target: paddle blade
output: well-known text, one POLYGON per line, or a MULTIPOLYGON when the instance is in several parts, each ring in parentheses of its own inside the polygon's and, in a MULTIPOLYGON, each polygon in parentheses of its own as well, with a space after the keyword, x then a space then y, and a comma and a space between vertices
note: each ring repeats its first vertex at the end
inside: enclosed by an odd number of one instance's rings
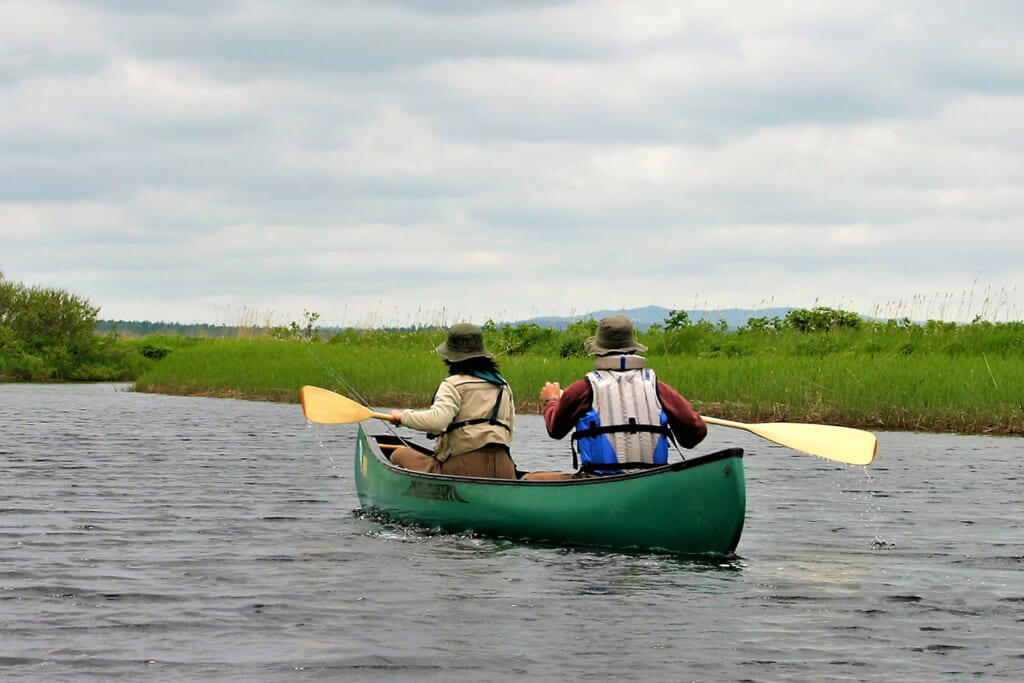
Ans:
POLYGON ((346 424, 360 422, 379 415, 362 405, 348 398, 334 392, 314 386, 302 386, 300 394, 302 407, 305 417, 312 422, 327 424, 346 424))
POLYGON ((712 424, 743 429, 786 447, 823 458, 854 465, 867 465, 874 461, 877 449, 877 438, 873 433, 862 430, 838 426, 794 423, 773 423, 747 424, 705 417, 705 421, 712 424))

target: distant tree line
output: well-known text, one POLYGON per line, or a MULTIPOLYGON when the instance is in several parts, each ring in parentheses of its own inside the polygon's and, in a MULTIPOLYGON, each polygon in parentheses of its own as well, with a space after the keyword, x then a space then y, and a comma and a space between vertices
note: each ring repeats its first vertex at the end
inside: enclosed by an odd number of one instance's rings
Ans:
POLYGON ((174 322, 131 321, 117 320, 98 320, 95 325, 95 331, 104 334, 111 334, 140 337, 155 335, 218 338, 235 338, 241 336, 249 329, 237 326, 206 324, 185 324, 174 322))
POLYGON ((95 326, 96 332, 132 337, 143 337, 155 335, 206 338, 234 338, 268 336, 279 339, 309 340, 338 332, 341 328, 322 328, 318 325, 319 313, 304 310, 304 319, 302 323, 292 321, 288 325, 272 326, 251 326, 197 323, 184 324, 179 322, 150 321, 98 320, 95 326))

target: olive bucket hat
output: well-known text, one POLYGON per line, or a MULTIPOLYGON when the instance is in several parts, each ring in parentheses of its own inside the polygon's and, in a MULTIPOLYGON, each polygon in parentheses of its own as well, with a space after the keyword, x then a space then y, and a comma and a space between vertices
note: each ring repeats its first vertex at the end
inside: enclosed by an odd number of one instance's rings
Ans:
POLYGON ((629 319, 621 315, 613 315, 600 320, 596 336, 588 338, 584 344, 586 352, 590 355, 600 356, 615 353, 622 354, 647 351, 647 347, 636 342, 632 325, 629 319))
POLYGON ((436 348, 436 353, 446 360, 452 362, 457 362, 477 357, 492 358, 491 354, 484 347, 482 331, 478 326, 466 323, 462 323, 451 326, 446 341, 436 348))

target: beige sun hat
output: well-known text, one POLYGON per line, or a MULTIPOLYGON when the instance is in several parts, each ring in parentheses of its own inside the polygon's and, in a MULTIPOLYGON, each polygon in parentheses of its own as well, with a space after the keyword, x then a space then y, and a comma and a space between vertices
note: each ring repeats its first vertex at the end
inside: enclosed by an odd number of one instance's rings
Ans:
POLYGON ((491 358, 492 356, 484 347, 482 330, 478 326, 467 323, 462 323, 451 326, 446 341, 436 348, 436 353, 446 360, 453 362, 457 362, 477 357, 491 358))
POLYGON ((647 347, 636 342, 633 327, 629 319, 621 315, 612 315, 600 320, 596 336, 588 338, 584 344, 585 349, 588 354, 598 356, 618 353, 622 354, 647 351, 647 347))

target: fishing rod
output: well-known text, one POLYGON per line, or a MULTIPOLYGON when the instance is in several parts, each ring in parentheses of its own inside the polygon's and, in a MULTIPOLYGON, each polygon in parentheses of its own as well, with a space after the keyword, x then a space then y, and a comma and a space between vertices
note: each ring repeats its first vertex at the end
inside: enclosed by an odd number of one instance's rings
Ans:
MULTIPOLYGON (((369 402, 342 376, 332 367, 317 354, 313 350, 311 345, 307 345, 307 350, 320 364, 335 381, 344 386, 346 392, 358 399, 358 402, 370 410, 369 402)), ((406 443, 406 439, 396 431, 390 422, 386 422, 386 427, 389 432, 404 443, 406 443)))

